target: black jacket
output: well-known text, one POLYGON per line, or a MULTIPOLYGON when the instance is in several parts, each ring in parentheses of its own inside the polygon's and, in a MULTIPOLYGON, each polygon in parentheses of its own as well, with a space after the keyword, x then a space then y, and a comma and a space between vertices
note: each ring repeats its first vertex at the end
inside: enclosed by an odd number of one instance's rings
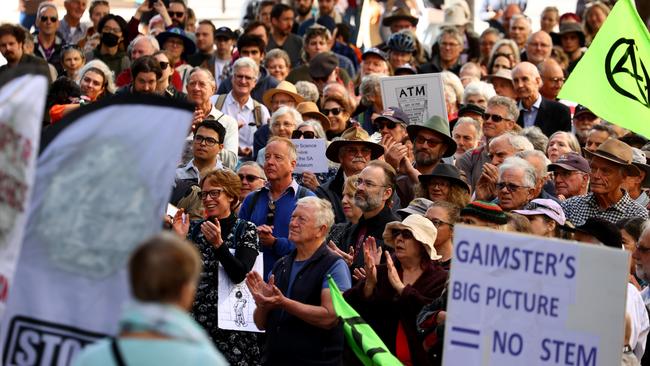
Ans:
POLYGON ((335 216, 335 223, 342 223, 346 221, 346 218, 343 212, 342 203, 343 186, 345 181, 343 169, 339 168, 336 175, 321 185, 316 189, 315 194, 320 198, 328 200, 332 205, 335 216))
MULTIPOLYGON (((547 137, 558 131, 571 131, 571 117, 569 108, 562 104, 542 97, 541 103, 535 119, 534 126, 538 126, 547 137)), ((524 120, 523 111, 520 111, 520 115, 516 123, 523 127, 524 125, 524 120)))

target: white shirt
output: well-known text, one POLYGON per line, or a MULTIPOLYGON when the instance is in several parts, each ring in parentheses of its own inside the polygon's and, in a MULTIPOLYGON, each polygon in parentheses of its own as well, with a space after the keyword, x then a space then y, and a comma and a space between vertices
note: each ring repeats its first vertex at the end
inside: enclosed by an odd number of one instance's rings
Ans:
MULTIPOLYGON (((224 103, 222 110, 223 113, 234 118, 239 126, 239 147, 242 148, 248 147, 253 148, 253 138, 257 128, 255 121, 253 110, 254 108, 253 98, 249 96, 248 100, 243 107, 240 107, 239 103, 234 99, 231 92, 229 92, 224 103)), ((270 117, 268 109, 263 105, 260 104, 262 120, 262 124, 267 124, 270 117)))
POLYGON ((212 104, 211 109, 207 116, 209 116, 220 123, 225 128, 226 132, 224 139, 224 149, 234 152, 237 156, 238 152, 239 140, 238 125, 237 121, 231 116, 227 115, 215 108, 214 104, 212 104))
MULTIPOLYGON (((626 307, 626 313, 631 317, 631 334, 629 344, 631 347, 638 360, 641 360, 645 351, 646 341, 650 327, 650 322, 644 301, 641 294, 634 285, 628 283, 626 307)), ((646 292, 647 288, 642 291, 646 292)))

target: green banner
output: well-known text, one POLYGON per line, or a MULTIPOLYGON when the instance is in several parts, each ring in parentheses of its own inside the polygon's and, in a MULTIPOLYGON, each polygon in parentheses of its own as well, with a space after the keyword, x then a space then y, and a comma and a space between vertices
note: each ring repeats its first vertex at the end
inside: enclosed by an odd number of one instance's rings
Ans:
POLYGON ((342 317, 345 337, 348 344, 362 363, 366 366, 403 365, 388 349, 380 338, 374 331, 345 300, 338 287, 330 275, 328 281, 332 300, 334 308, 338 316, 342 317))
POLYGON ((558 95, 559 99, 565 99, 583 104, 600 117, 644 136, 650 139, 650 91, 649 87, 650 49, 650 36, 647 28, 638 15, 633 0, 618 0, 586 52, 573 71, 558 95))

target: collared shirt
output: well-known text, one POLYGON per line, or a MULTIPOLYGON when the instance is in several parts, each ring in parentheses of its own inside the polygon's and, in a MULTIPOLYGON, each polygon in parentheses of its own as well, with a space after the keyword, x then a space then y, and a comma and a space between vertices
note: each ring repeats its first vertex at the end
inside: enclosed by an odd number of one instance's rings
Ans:
MULTIPOLYGON (((253 142, 254 134, 257 129, 254 116, 254 105, 253 98, 249 96, 248 100, 243 107, 240 107, 239 103, 234 99, 231 92, 229 92, 224 103, 222 110, 223 113, 234 118, 238 124, 243 126, 239 130, 239 147, 242 148, 248 147, 253 148, 253 142)), ((262 120, 262 124, 266 124, 270 116, 268 111, 265 106, 261 105, 260 104, 262 120)))
POLYGON ((593 193, 589 193, 585 195, 572 197, 562 202, 561 206, 565 213, 566 219, 570 221, 576 226, 580 226, 584 224, 588 218, 594 217, 598 217, 613 223, 617 223, 620 219, 639 217, 646 219, 648 218, 648 210, 644 207, 633 201, 627 192, 623 191, 624 195, 617 203, 603 210, 599 206, 593 193))
POLYGON ((638 203, 643 207, 648 207, 648 206, 650 203, 650 196, 648 196, 647 192, 643 191, 634 201, 638 203))
POLYGON ((542 98, 541 94, 539 94, 537 99, 530 108, 531 109, 526 109, 521 101, 519 103, 519 108, 523 116, 524 127, 529 127, 534 126, 537 114, 541 104, 542 98))
POLYGON ((88 23, 82 22, 76 27, 71 27, 67 22, 64 16, 60 21, 58 30, 64 39, 66 44, 78 44, 81 39, 85 36, 87 30, 93 23, 88 23))
POLYGON ((218 121, 226 130, 226 134, 224 138, 224 149, 231 151, 236 154, 238 154, 238 125, 236 120, 232 116, 227 115, 215 108, 214 104, 212 104, 211 109, 205 119, 213 119, 218 121))
MULTIPOLYGON (((183 180, 193 180, 193 179, 198 181, 200 177, 198 168, 193 164, 194 159, 192 159, 184 166, 176 169, 176 179, 183 180)), ((215 165, 215 169, 222 169, 223 165, 218 158, 215 165)))
POLYGON ((279 200, 288 193, 291 192, 289 189, 292 189, 293 194, 294 198, 297 198, 299 187, 299 185, 295 179, 294 180, 293 178, 291 183, 276 200, 273 200, 271 194, 270 186, 270 182, 267 181, 263 187, 261 189, 262 191, 266 190, 267 192, 266 193, 270 201, 277 201, 279 200))

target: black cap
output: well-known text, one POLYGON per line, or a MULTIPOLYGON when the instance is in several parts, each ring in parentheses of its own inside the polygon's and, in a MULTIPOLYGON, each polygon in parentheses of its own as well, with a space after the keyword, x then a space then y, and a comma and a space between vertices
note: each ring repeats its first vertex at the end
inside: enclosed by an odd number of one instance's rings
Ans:
POLYGON ((224 37, 230 39, 236 39, 237 37, 235 33, 230 28, 226 27, 221 27, 215 30, 215 38, 220 37, 224 37))
POLYGON ((478 114, 482 116, 485 112, 484 108, 478 105, 474 104, 465 104, 461 105, 458 111, 458 116, 461 117, 465 115, 467 113, 474 113, 478 114))
POLYGON ((339 64, 337 56, 331 52, 324 52, 317 54, 314 58, 309 61, 309 72, 310 76, 314 79, 322 79, 328 77, 334 70, 339 64))
POLYGON ((616 226, 616 225, 604 219, 596 217, 591 217, 586 220, 584 224, 575 227, 574 231, 590 235, 595 238, 606 246, 618 249, 622 249, 622 238, 620 230, 616 226))

